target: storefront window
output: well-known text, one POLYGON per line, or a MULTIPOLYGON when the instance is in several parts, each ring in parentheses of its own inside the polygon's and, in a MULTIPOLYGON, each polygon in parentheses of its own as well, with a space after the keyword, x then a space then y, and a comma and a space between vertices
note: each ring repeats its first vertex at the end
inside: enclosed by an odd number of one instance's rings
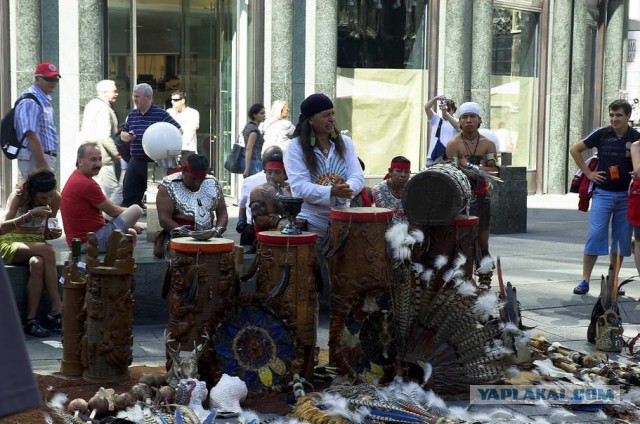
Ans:
POLYGON ((540 14, 535 12, 498 8, 494 8, 493 19, 493 46, 491 88, 491 130, 497 134, 500 141, 498 151, 512 153, 512 163, 516 166, 525 166, 529 169, 536 169, 536 127, 538 108, 538 87, 539 83, 538 66, 539 57, 538 53, 540 25, 540 14))
POLYGON ((358 155, 366 163, 366 174, 384 175, 392 157, 402 155, 414 161, 417 170, 420 156, 422 121, 425 88, 427 84, 425 27, 428 1, 422 0, 408 2, 392 0, 340 0, 338 22, 338 63, 336 93, 337 126, 340 130, 347 131, 354 141, 358 155))

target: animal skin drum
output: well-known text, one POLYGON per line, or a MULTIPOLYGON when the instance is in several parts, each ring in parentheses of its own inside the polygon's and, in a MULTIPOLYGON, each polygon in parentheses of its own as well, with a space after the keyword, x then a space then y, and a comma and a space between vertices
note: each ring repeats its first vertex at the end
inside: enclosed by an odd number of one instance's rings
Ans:
POLYGON ((385 233, 394 213, 386 208, 358 207, 359 208, 335 209, 330 212, 330 243, 326 255, 331 264, 331 302, 329 344, 330 362, 355 378, 361 381, 385 380, 392 377, 395 354, 393 347, 393 326, 392 317, 388 311, 392 310, 390 292, 393 280, 392 265, 386 251, 385 233))
MULTIPOLYGON (((169 309, 168 336, 182 351, 192 351, 196 345, 203 343, 205 335, 211 336, 229 308, 232 300, 237 294, 239 288, 235 285, 234 242, 228 239, 216 238, 205 240, 196 240, 191 237, 180 237, 170 240, 171 258, 169 269, 171 280, 169 299, 169 309)), ((215 370, 215 353, 210 342, 205 347, 200 360, 200 369, 215 370)))
POLYGON ((316 233, 304 232, 300 235, 289 235, 283 234, 279 231, 264 231, 257 234, 258 246, 257 254, 258 262, 258 270, 256 276, 256 291, 264 296, 264 305, 274 312, 275 316, 290 323, 294 327, 298 353, 297 357, 303 359, 301 369, 293 370, 294 373, 302 373, 307 380, 311 381, 313 377, 314 359, 314 350, 316 342, 318 298, 314 268, 315 257, 314 250, 317 237, 316 233))
POLYGON ((403 193, 402 204, 406 215, 410 223, 416 225, 447 225, 460 214, 465 214, 469 206, 471 198, 471 189, 469 181, 465 174, 455 166, 447 164, 436 164, 410 179, 403 193))
POLYGON ((443 255, 447 257, 447 264, 434 274, 434 280, 436 285, 443 285, 443 276, 452 266, 458 255, 461 254, 465 256, 466 261, 463 267, 464 273, 464 279, 470 280, 473 278, 473 274, 479 218, 474 216, 468 216, 460 215, 447 225, 431 226, 417 226, 425 234, 425 241, 421 246, 419 261, 426 269, 434 269, 434 264, 438 256, 443 255))

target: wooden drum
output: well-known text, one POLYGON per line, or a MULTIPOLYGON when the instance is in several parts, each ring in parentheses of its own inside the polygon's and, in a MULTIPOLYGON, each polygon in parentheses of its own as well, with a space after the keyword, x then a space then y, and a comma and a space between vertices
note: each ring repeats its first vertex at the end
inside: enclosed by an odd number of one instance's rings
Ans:
MULTIPOLYGON (((229 308, 232 300, 239 293, 236 283, 234 261, 234 241, 218 237, 208 240, 196 240, 191 237, 180 237, 171 239, 170 246, 171 250, 170 273, 171 281, 169 297, 169 310, 168 337, 175 342, 172 348, 192 352, 194 344, 199 345, 206 341, 205 334, 211 336, 229 308)), ((200 358, 200 368, 211 370, 215 364, 215 352, 209 342, 200 358)))
POLYGON ((258 246, 257 254, 258 266, 256 277, 256 290, 264 300, 264 304, 279 318, 287 321, 294 329, 298 354, 297 358, 302 359, 301 368, 292 372, 297 373, 301 372, 308 381, 313 380, 314 350, 316 342, 318 299, 314 269, 315 256, 314 252, 317 234, 305 231, 300 235, 287 235, 277 231, 265 231, 257 234, 258 246))
POLYGON ((360 381, 386 380, 392 377, 396 351, 393 347, 393 321, 390 312, 392 308, 390 291, 393 284, 392 263, 386 252, 385 234, 393 215, 392 211, 386 208, 358 207, 359 208, 335 209, 330 212, 330 242, 325 255, 331 263, 331 302, 329 344, 330 362, 360 381))
POLYGON ((438 256, 443 255, 447 257, 447 264, 440 269, 434 276, 435 283, 440 287, 443 283, 443 276, 452 266, 458 255, 461 254, 465 256, 466 262, 463 267, 464 273, 464 279, 472 280, 473 276, 479 218, 474 216, 468 216, 460 215, 448 225, 436 226, 418 226, 419 229, 424 232, 425 237, 425 241, 421 246, 422 249, 419 258, 419 262, 424 265, 425 269, 434 269, 434 264, 438 256))

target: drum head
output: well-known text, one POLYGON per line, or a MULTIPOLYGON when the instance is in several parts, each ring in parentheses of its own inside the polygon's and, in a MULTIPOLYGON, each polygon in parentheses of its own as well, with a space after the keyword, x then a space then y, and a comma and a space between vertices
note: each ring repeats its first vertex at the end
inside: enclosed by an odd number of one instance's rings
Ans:
POLYGON ((257 234, 257 240, 262 243, 281 245, 301 245, 314 244, 318 238, 317 234, 310 232, 302 232, 302 234, 296 235, 283 234, 279 231, 263 231, 257 234))
POLYGON ((439 168, 435 165, 410 179, 403 193, 402 204, 408 220, 415 225, 447 225, 466 209, 470 195, 470 190, 468 181, 462 172, 452 166, 448 165, 444 168, 439 168))
POLYGON ((354 208, 338 209, 332 209, 330 212, 330 218, 335 220, 361 222, 366 222, 389 221, 393 216, 393 211, 385 208, 371 207, 352 207, 354 208))
POLYGON ((215 238, 207 240, 196 240, 191 237, 179 237, 171 239, 170 246, 172 250, 187 253, 195 253, 199 252, 206 253, 215 253, 232 251, 234 247, 234 241, 229 239, 221 238, 215 238))

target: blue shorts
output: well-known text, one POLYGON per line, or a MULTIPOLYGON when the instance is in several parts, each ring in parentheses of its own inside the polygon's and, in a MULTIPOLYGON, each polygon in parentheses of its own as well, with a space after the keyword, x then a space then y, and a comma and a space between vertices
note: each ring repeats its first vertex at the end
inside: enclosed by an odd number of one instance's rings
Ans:
POLYGON ((609 255, 609 252, 623 256, 630 256, 631 252, 631 240, 632 226, 627 220, 627 206, 628 194, 626 191, 616 192, 608 191, 596 188, 593 194, 591 205, 588 235, 588 238, 583 252, 588 255, 609 255), (611 222, 611 237, 609 233, 609 225, 611 222))
MULTIPOLYGON (((109 237, 113 232, 115 230, 121 230, 124 235, 128 234, 128 228, 120 217, 116 217, 116 218, 106 224, 95 232, 98 241, 99 253, 105 253, 107 248, 107 242, 109 237)), ((82 252, 86 252, 86 242, 82 246, 82 252)))

